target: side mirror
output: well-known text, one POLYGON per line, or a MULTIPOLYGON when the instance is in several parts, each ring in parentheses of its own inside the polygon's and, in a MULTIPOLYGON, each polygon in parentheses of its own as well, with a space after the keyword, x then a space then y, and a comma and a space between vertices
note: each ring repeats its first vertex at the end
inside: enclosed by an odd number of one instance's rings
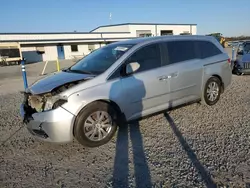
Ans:
POLYGON ((140 64, 136 62, 132 62, 126 65, 126 75, 129 75, 135 72, 140 68, 140 64))

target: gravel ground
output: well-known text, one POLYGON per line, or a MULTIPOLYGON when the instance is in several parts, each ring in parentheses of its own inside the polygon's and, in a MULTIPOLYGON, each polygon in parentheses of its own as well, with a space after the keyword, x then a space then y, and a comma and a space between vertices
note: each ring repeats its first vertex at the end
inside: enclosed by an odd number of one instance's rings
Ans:
POLYGON ((250 187, 250 80, 250 76, 243 76, 239 77, 233 76, 233 81, 231 87, 225 91, 217 105, 209 107, 198 104, 194 104, 174 110, 165 114, 160 114, 140 121, 120 130, 111 142, 99 148, 85 148, 76 142, 64 145, 60 145, 40 142, 32 137, 23 126, 19 114, 19 105, 22 99, 21 95, 16 93, 5 95, 0 95, 0 105, 1 109, 0 116, 0 187, 33 187, 115 187, 211 187, 218 185, 228 187, 250 187))

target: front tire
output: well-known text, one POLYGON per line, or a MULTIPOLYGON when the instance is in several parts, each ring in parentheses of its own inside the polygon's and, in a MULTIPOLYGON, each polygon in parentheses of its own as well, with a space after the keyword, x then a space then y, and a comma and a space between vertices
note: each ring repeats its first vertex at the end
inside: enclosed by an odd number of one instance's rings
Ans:
POLYGON ((112 106, 107 103, 103 102, 93 102, 85 108, 81 110, 81 111, 77 117, 75 122, 74 129, 74 135, 78 142, 83 145, 89 147, 97 147, 103 145, 107 143, 111 140, 115 133, 117 129, 117 113, 112 106))
POLYGON ((219 101, 222 90, 222 84, 219 78, 215 77, 212 77, 208 79, 207 83, 206 83, 204 88, 202 101, 207 105, 211 106, 216 104, 219 101))

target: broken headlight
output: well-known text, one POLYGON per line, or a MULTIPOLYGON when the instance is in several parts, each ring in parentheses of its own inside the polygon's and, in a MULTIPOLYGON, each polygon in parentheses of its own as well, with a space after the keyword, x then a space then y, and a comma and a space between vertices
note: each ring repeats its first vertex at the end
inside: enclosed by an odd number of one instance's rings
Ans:
POLYGON ((51 110, 51 109, 55 109, 60 106, 67 102, 67 100, 56 97, 50 97, 52 98, 48 98, 46 102, 44 107, 44 111, 51 110))
POLYGON ((58 107, 63 105, 63 104, 67 102, 68 101, 64 99, 60 99, 58 100, 53 104, 52 109, 54 109, 58 108, 58 107))

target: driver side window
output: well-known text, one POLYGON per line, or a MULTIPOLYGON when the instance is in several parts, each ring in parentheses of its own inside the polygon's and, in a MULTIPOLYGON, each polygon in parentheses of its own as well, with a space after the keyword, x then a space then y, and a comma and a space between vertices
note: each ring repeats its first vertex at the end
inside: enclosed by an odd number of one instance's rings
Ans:
POLYGON ((161 65, 161 57, 159 44, 153 44, 143 47, 137 51, 131 56, 127 59, 125 64, 128 64, 133 62, 137 62, 140 66, 140 67, 136 72, 136 73, 149 70, 160 67, 161 65))
POLYGON ((137 62, 140 66, 140 67, 136 72, 136 73, 149 70, 156 68, 161 67, 161 59, 160 48, 159 44, 153 44, 143 47, 135 52, 126 60, 124 64, 115 71, 109 78, 110 79, 108 80, 113 79, 120 77, 122 67, 123 69, 125 64, 126 65, 133 62, 137 62))

